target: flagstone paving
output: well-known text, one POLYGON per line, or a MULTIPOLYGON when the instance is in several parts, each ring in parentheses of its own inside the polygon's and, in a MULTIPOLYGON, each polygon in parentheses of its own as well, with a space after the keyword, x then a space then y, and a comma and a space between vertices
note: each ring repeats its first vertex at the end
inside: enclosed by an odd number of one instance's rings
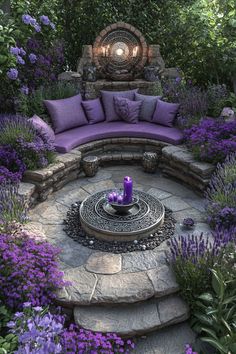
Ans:
MULTIPOLYGON (((204 211, 204 199, 198 196, 185 186, 165 177, 159 172, 150 175, 143 172, 141 167, 135 166, 111 166, 100 170, 94 178, 82 177, 77 180, 68 184, 61 190, 55 193, 44 202, 36 206, 30 213, 31 222, 28 227, 39 230, 41 234, 45 234, 48 241, 61 248, 62 252, 60 256, 61 266, 67 279, 72 281, 72 285, 58 292, 58 301, 65 306, 75 306, 75 320, 81 325, 100 330, 111 330, 115 327, 117 332, 126 335, 140 333, 160 327, 184 321, 188 316, 188 309, 186 305, 180 306, 180 300, 177 294, 178 288, 172 272, 166 263, 166 252, 168 248, 166 241, 154 250, 139 251, 130 253, 116 254, 106 253, 88 248, 76 242, 68 237, 63 230, 63 220, 71 204, 83 200, 88 196, 96 192, 111 188, 119 188, 125 175, 131 175, 135 183, 134 188, 141 189, 162 200, 163 204, 173 210, 173 216, 177 221, 174 235, 185 234, 181 229, 180 224, 185 217, 193 217, 196 222, 196 226, 193 233, 199 235, 203 232, 211 232, 206 222, 206 215, 204 211), (122 313, 132 314, 131 318, 123 323, 119 306, 128 306, 122 313), (145 307, 149 310, 158 307, 157 316, 144 317, 145 307), (165 320, 160 319, 165 300, 167 305, 162 315, 165 320), (103 313, 100 305, 106 306, 103 313), (176 313, 176 307, 180 308, 180 313, 176 313), (110 319, 105 324, 105 318, 110 319), (162 301, 162 308, 159 302, 162 301)), ((161 332, 148 335, 146 340, 140 338, 136 353, 176 354, 181 353, 180 346, 176 345, 176 352, 169 348, 167 333, 173 332, 173 337, 169 342, 186 340, 184 333, 194 336, 186 324, 179 324, 161 332), (159 349, 153 348, 160 339, 159 349)))

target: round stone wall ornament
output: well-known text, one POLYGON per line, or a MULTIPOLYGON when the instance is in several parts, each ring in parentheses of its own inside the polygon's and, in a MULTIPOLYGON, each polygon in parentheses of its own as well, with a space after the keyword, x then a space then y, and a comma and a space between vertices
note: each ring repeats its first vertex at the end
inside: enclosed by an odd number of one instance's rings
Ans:
POLYGON ((158 157, 157 153, 153 152, 145 152, 143 155, 142 161, 142 165, 145 172, 150 173, 154 173, 156 171, 158 164, 158 157))
POLYGON ((83 170, 85 174, 87 177, 91 177, 95 176, 98 170, 99 166, 99 160, 97 156, 87 156, 83 158, 82 164, 83 170))

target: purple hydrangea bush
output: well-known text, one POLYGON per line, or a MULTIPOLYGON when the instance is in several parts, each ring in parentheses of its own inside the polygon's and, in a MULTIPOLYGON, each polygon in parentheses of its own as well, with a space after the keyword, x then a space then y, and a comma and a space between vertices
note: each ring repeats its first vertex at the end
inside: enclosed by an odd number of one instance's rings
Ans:
POLYGON ((184 130, 185 138, 187 144, 192 151, 196 159, 212 163, 223 162, 227 155, 236 151, 236 120, 230 122, 226 122, 221 119, 204 118, 198 124, 194 124, 191 128, 184 130))
POLYGON ((50 163, 54 162, 55 153, 55 149, 52 142, 49 142, 45 136, 40 132, 34 128, 33 124, 28 120, 26 118, 19 115, 2 115, 0 118, 0 140, 3 147, 14 149, 19 157, 27 169, 34 169, 46 167, 50 163))
POLYGON ((58 268, 57 258, 59 253, 58 249, 46 242, 37 242, 22 233, 16 235, 0 234, 0 297, 5 304, 11 308, 21 310, 24 302, 30 302, 34 306, 44 306, 50 304, 55 297, 55 290, 68 284, 63 281, 63 273, 58 268))
POLYGON ((236 154, 228 155, 224 163, 218 164, 216 170, 213 175, 210 182, 209 186, 206 192, 206 196, 207 200, 206 208, 208 215, 208 221, 213 228, 220 228, 228 229, 236 225, 236 154))

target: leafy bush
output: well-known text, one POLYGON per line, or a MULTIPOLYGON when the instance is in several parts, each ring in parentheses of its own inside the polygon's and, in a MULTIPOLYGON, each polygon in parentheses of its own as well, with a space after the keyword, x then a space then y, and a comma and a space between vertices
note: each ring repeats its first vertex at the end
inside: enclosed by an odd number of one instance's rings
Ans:
POLYGON ((207 202, 207 206, 208 220, 212 227, 218 227, 229 228, 236 225, 236 154, 232 154, 228 156, 223 164, 218 164, 216 170, 213 175, 206 193, 207 202))
POLYGON ((222 110, 226 104, 226 100, 228 99, 229 95, 226 85, 220 85, 212 84, 214 85, 209 85, 207 89, 208 111, 208 115, 212 117, 219 117, 222 110))
POLYGON ((19 224, 17 223, 24 224, 27 220, 27 204, 25 198, 21 195, 19 195, 19 185, 15 185, 11 183, 6 182, 1 184, 0 193, 0 232, 8 232, 13 229, 14 229, 14 225, 19 224))
POLYGON ((193 328, 196 332, 202 335, 201 340, 207 342, 221 354, 236 353, 236 316, 235 312, 236 304, 236 282, 235 277, 229 280, 225 278, 219 269, 218 271, 212 270, 212 290, 206 293, 201 294, 198 298, 197 304, 197 311, 194 313, 193 328))
POLYGON ((17 347, 18 339, 16 335, 7 333, 7 327, 6 329, 7 324, 11 319, 12 318, 12 314, 9 310, 8 308, 1 304, 1 301, 0 303, 0 350, 0 354, 9 354, 14 352, 14 351, 17 347))
POLYGON ((5 115, 1 117, 0 124, 0 140, 3 146, 5 145, 10 146, 18 153, 18 155, 25 165, 27 169, 32 169, 41 168, 46 166, 50 163, 54 161, 55 153, 54 154, 55 149, 52 143, 47 141, 43 134, 39 133, 33 126, 32 123, 25 118, 21 116, 17 115, 5 115))
POLYGON ((192 310, 196 307, 196 297, 203 293, 203 292, 210 289, 211 285, 211 276, 210 269, 214 268, 218 263, 219 267, 223 262, 224 256, 228 251, 228 246, 231 242, 236 243, 236 228, 226 231, 218 230, 213 234, 214 240, 211 244, 208 238, 203 235, 199 236, 190 235, 186 236, 180 236, 177 238, 172 238, 170 241, 170 249, 171 253, 169 260, 175 273, 177 281, 180 287, 182 296, 189 304, 192 310))
POLYGON ((25 164, 20 160, 16 151, 8 146, 2 147, 0 145, 0 186, 4 182, 9 181, 13 183, 18 183, 22 178, 24 172, 26 168, 25 169, 25 164))
POLYGON ((59 253, 58 249, 46 242, 36 242, 22 233, 17 235, 0 234, 0 280, 1 286, 0 293, 0 297, 5 304, 11 308, 21 309, 24 302, 31 302, 33 306, 48 305, 55 297, 55 290, 67 284, 62 279, 63 273, 58 270, 58 264, 56 260, 59 253))
POLYGON ((236 151, 236 120, 229 122, 225 122, 220 119, 206 118, 201 120, 198 124, 194 124, 190 129, 185 129, 184 133, 186 141, 188 146, 192 151, 194 155, 197 160, 215 163, 224 161, 227 155, 235 151, 236 151))
POLYGON ((47 121, 51 120, 50 119, 45 106, 42 100, 49 99, 47 100, 62 99, 67 98, 73 96, 78 93, 78 89, 77 85, 70 83, 57 82, 57 83, 50 85, 46 85, 35 90, 31 94, 27 95, 22 94, 19 96, 18 109, 17 109, 21 114, 25 116, 30 117, 36 114, 47 121))

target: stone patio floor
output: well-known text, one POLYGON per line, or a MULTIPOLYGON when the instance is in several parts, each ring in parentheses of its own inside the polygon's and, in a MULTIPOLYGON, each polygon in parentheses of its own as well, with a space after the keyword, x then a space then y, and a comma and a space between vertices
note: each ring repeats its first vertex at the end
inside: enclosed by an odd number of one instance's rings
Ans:
MULTIPOLYGON (((103 277, 107 274, 117 277, 122 277, 128 282, 130 273, 137 272, 137 283, 133 285, 134 291, 130 293, 122 292, 123 300, 132 303, 150 297, 150 292, 156 295, 154 281, 150 283, 151 273, 157 267, 163 268, 163 278, 165 274, 168 279, 160 279, 161 288, 165 292, 165 281, 170 282, 172 287, 177 286, 165 267, 165 251, 167 247, 165 242, 156 249, 151 251, 136 252, 117 255, 107 254, 109 267, 100 266, 104 253, 87 248, 69 238, 63 230, 63 220, 69 207, 76 201, 81 201, 89 195, 102 190, 110 188, 121 187, 124 175, 131 175, 135 183, 134 187, 154 195, 162 201, 164 205, 173 210, 173 215, 177 221, 175 235, 182 234, 179 224, 186 217, 193 217, 197 225, 193 233, 197 234, 210 231, 205 219, 204 200, 185 186, 165 177, 158 171, 154 174, 145 174, 140 166, 120 166, 102 167, 94 178, 89 178, 82 176, 77 180, 68 184, 61 190, 50 196, 48 200, 36 206, 30 213, 30 229, 38 231, 45 235, 48 241, 62 249, 60 257, 61 265, 68 277, 78 270, 80 278, 86 275, 88 279, 87 283, 91 282, 86 289, 78 290, 82 283, 78 283, 76 292, 71 291, 61 295, 62 299, 67 297, 76 304, 101 303, 111 303, 117 297, 111 286, 110 295, 104 299, 102 295, 102 285, 103 277), (138 286, 142 286, 142 298, 139 298, 138 286)), ((135 353, 175 354, 181 354, 185 343, 191 342, 194 337, 189 327, 185 322, 147 335, 138 339, 135 353)))

